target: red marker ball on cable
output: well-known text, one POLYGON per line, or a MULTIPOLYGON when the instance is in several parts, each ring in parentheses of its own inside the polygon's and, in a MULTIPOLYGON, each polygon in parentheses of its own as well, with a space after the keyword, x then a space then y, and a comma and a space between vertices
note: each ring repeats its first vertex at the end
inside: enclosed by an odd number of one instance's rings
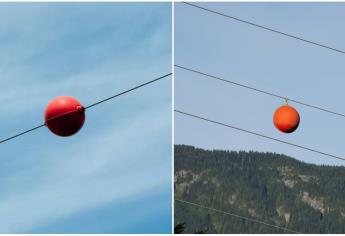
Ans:
POLYGON ((45 112, 45 123, 49 130, 55 134, 59 136, 64 136, 62 137, 70 136, 78 132, 82 127, 84 123, 85 119, 85 109, 78 100, 72 97, 66 96, 61 96, 52 100, 47 106, 45 112))
POLYGON ((278 108, 275 112, 273 118, 273 122, 276 128, 282 132, 285 133, 291 133, 295 131, 298 127, 299 126, 300 118, 298 111, 294 108, 292 107, 287 104, 278 108))

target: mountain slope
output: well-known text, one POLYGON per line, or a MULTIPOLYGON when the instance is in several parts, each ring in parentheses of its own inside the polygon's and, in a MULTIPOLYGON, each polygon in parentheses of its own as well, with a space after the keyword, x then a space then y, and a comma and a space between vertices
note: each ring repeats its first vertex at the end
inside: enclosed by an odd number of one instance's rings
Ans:
MULTIPOLYGON (((175 145, 175 198, 182 199, 217 209, 260 220, 269 223, 304 233, 345 233, 345 167, 320 166, 304 163, 287 156, 273 153, 222 151, 217 150, 209 151, 184 145, 175 145)), ((185 233, 192 233, 199 230, 207 229, 209 233, 288 233, 286 231, 211 211, 198 207, 175 201, 175 224, 186 223, 185 233)))

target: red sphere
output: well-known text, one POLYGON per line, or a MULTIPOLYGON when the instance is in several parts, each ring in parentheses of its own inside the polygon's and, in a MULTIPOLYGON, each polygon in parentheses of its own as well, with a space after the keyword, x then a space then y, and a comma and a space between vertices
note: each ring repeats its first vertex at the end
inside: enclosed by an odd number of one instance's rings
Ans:
POLYGON ((61 96, 54 99, 50 102, 46 108, 45 113, 45 123, 48 128, 52 132, 57 135, 67 137, 65 136, 70 136, 76 133, 80 130, 84 123, 85 119, 85 110, 79 101, 72 97, 66 96, 61 96))
POLYGON ((274 124, 276 128, 282 132, 287 133, 291 133, 295 131, 298 127, 300 121, 300 117, 299 114, 296 109, 286 104, 280 107, 275 111, 273 119, 274 124))

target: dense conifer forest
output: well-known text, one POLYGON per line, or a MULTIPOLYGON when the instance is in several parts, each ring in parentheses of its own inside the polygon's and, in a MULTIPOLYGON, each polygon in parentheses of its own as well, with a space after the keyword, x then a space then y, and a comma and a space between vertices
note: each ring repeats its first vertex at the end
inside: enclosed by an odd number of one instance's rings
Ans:
MULTIPOLYGON (((248 217, 304 233, 345 233, 345 167, 321 166, 305 163, 284 155, 273 153, 252 152, 239 151, 206 150, 184 145, 175 145, 175 180, 174 184, 175 198, 181 199, 217 209, 248 217)), ((194 233, 200 231, 210 233, 290 233, 283 230, 231 216, 226 215, 202 208, 175 201, 175 225, 184 224, 183 233, 194 233)))

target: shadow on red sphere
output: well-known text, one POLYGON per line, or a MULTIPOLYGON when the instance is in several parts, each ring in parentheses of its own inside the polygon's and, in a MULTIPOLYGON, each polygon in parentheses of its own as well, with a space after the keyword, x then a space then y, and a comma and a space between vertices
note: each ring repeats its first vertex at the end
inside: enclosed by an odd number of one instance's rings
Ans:
POLYGON ((63 137, 70 136, 78 132, 82 127, 84 123, 85 119, 85 110, 79 101, 72 97, 65 96, 61 96, 54 99, 50 102, 46 108, 45 113, 45 123, 49 130, 55 134, 63 137))

